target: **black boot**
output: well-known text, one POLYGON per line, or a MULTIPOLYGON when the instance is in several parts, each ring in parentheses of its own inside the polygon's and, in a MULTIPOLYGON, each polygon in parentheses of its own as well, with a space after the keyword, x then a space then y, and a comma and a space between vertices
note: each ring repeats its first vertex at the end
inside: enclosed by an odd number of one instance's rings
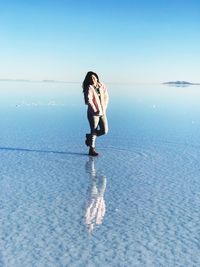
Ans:
POLYGON ((91 144, 91 135, 90 134, 86 134, 86 138, 85 142, 86 146, 90 146, 91 144))
POLYGON ((95 148, 91 147, 90 147, 89 151, 89 155, 92 156, 98 156, 99 155, 95 150, 95 148))

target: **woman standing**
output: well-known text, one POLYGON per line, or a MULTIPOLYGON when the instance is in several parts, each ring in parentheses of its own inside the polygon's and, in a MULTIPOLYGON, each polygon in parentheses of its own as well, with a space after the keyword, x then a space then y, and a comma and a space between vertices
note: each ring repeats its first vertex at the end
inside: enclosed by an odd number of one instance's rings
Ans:
POLYGON ((95 150, 95 145, 96 137, 106 134, 108 131, 108 126, 106 114, 106 111, 108 103, 108 93, 106 88, 104 84, 99 81, 99 78, 97 74, 91 71, 89 71, 86 75, 82 85, 84 94, 85 104, 88 105, 87 116, 89 123, 91 131, 90 134, 86 134, 86 138, 85 143, 89 148, 89 155, 92 156, 98 156, 98 154, 95 150))

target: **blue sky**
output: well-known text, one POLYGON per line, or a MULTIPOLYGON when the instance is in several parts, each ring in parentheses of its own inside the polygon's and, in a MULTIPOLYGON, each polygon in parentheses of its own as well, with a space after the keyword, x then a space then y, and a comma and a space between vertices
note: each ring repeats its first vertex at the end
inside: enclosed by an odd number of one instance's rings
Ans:
POLYGON ((88 70, 96 71, 105 82, 159 82, 171 80, 187 80, 200 83, 199 73, 200 67, 200 2, 193 0, 189 1, 171 0, 166 1, 162 0, 157 1, 137 0, 95 1, 49 0, 37 1, 37 0, 0 1, 0 78, 41 80, 42 79, 51 79, 80 82, 88 70))

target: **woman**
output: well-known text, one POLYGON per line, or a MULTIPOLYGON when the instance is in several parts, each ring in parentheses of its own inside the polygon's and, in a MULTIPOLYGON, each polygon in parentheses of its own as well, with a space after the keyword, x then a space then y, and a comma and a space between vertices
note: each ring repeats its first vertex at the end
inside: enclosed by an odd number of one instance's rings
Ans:
POLYGON ((95 143, 96 137, 106 134, 108 131, 108 126, 106 114, 106 111, 108 103, 108 95, 107 90, 104 84, 101 83, 97 74, 91 71, 89 71, 86 75, 82 85, 84 94, 85 104, 88 105, 87 116, 89 123, 91 131, 90 134, 86 134, 86 138, 85 143, 89 148, 89 155, 92 156, 98 156, 98 154, 95 150, 95 143))

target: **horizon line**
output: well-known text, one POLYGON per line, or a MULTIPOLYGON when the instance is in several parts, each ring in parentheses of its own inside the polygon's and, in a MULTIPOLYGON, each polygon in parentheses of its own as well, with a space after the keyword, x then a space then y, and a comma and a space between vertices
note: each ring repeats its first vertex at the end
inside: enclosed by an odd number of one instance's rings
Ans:
MULTIPOLYGON (((60 83, 77 84, 82 84, 82 81, 69 81, 63 80, 45 79, 39 80, 23 79, 19 78, 15 79, 5 78, 0 78, 0 82, 22 82, 39 83, 60 83)), ((106 84, 128 84, 126 85, 131 84, 158 84, 171 83, 175 83, 181 80, 177 80, 175 81, 169 81, 165 82, 161 81, 153 82, 141 82, 136 81, 130 82, 121 82, 105 81, 106 84)), ((195 84, 200 84, 200 83, 196 82, 190 82, 188 83, 195 84)), ((185 80, 184 82, 186 82, 185 80)))
MULTIPOLYGON (((36 82, 41 83, 67 83, 82 84, 82 81, 68 81, 62 80, 46 79, 39 80, 23 79, 14 79, 4 78, 0 78, 0 82, 23 82, 38 83, 36 82)), ((152 83, 157 84, 162 82, 117 82, 109 81, 105 81, 106 84, 144 84, 142 83, 148 84, 152 83)))

